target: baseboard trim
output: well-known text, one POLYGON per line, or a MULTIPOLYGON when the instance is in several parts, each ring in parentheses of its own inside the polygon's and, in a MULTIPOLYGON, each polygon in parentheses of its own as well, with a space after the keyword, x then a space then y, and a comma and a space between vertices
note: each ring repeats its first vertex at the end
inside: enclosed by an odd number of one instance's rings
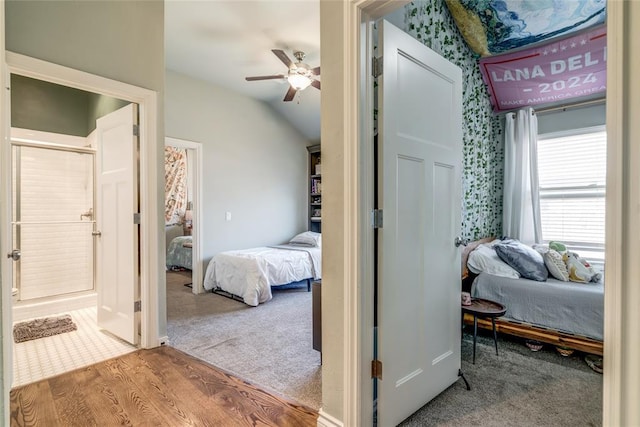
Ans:
POLYGON ((14 322, 34 318, 48 316, 65 312, 97 306, 97 293, 93 292, 77 295, 71 295, 60 297, 55 297, 44 299, 37 301, 24 301, 13 303, 12 319, 14 322))
POLYGON ((344 427, 343 422, 335 418, 327 413, 321 408, 319 411, 319 416, 317 422, 317 427, 344 427))

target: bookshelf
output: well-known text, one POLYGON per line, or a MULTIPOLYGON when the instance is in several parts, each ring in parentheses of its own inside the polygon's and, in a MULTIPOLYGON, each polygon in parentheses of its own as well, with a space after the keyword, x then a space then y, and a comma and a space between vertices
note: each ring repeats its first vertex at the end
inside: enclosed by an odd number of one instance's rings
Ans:
POLYGON ((309 231, 321 232, 322 192, 321 165, 321 154, 320 145, 307 146, 308 151, 309 177, 308 213, 309 221, 308 227, 309 231))

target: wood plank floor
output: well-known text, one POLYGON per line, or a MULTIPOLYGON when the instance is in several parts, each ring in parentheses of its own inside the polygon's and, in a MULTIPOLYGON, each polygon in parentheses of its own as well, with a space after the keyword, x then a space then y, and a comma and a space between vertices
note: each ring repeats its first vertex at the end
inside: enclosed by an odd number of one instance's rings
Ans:
POLYGON ((167 345, 149 350, 140 350, 126 355, 55 377, 13 389, 11 393, 11 426, 109 426, 113 425, 154 426, 316 426, 318 413, 314 410, 268 393, 167 345))

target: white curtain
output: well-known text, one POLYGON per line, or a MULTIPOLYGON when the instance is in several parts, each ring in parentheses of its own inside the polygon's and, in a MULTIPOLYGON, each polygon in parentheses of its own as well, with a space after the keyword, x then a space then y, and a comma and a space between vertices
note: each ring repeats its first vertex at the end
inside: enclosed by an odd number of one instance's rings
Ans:
POLYGON ((506 115, 505 132, 505 154, 503 216, 503 236, 517 239, 527 244, 540 243, 542 239, 538 185, 537 148, 537 118, 532 108, 526 108, 506 115))

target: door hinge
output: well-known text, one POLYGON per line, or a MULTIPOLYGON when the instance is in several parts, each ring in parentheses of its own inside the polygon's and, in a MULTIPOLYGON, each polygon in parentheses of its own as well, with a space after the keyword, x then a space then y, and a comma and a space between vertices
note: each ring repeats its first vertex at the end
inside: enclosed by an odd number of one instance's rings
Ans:
POLYGON ((377 379, 382 380, 382 362, 376 359, 377 360, 372 360, 371 369, 371 377, 377 379))
POLYGON ((139 300, 134 302, 134 312, 141 312, 141 301, 139 300))
POLYGON ((383 226, 383 213, 382 209, 374 209, 372 212, 371 219, 372 223, 372 227, 377 229, 378 228, 382 228, 383 226))
POLYGON ((141 222, 141 218, 140 213, 134 213, 133 216, 133 223, 137 225, 139 225, 141 222))
POLYGON ((377 57, 372 58, 372 74, 374 78, 376 78, 383 74, 383 57, 381 56, 382 57, 376 58, 377 57))
POLYGON ((139 136, 139 126, 136 124, 134 124, 133 127, 133 135, 135 136, 139 136))

